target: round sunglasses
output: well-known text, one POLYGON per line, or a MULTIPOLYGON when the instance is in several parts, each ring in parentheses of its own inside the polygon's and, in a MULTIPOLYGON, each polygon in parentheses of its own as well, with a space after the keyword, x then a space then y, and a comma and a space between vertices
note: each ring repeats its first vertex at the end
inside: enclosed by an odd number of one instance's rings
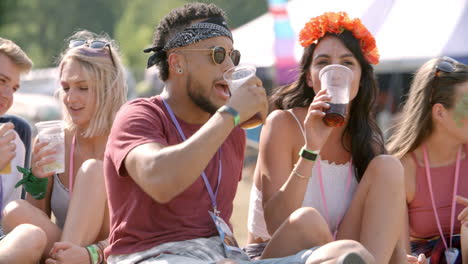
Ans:
POLYGON ((94 49, 103 49, 107 47, 108 47, 109 51, 109 54, 113 65, 115 66, 115 63, 113 58, 112 51, 110 44, 107 42, 99 40, 81 40, 77 39, 79 40, 71 40, 69 43, 69 48, 74 48, 82 46, 85 46, 94 49))
POLYGON ((229 52, 226 52, 225 48, 221 46, 216 46, 210 49, 181 49, 178 51, 205 51, 209 50, 213 52, 211 52, 212 59, 215 64, 222 64, 226 58, 226 54, 230 57, 234 65, 236 66, 239 64, 241 55, 239 50, 233 50, 229 52))

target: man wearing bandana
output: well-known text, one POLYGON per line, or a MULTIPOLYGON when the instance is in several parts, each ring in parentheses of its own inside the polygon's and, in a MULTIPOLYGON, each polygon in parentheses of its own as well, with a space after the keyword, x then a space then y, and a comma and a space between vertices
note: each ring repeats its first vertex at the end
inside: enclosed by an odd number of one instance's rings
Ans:
MULTIPOLYGON (((246 254, 238 248, 229 224, 238 183, 241 179, 246 140, 245 133, 238 125, 260 112, 264 119, 267 113, 267 100, 265 90, 257 77, 251 78, 242 86, 231 93, 227 84, 223 79, 223 73, 239 63, 240 53, 234 49, 232 36, 224 18, 224 12, 213 4, 191 3, 172 11, 162 19, 155 31, 152 47, 144 51, 153 53, 148 60, 148 67, 157 66, 165 88, 161 95, 132 101, 123 106, 115 119, 105 152, 104 166, 111 218, 110 246, 105 250, 108 263, 216 263, 225 261, 237 263, 250 262, 246 254)), ((304 250, 291 257, 261 260, 257 263, 305 263, 308 257, 321 252, 324 247, 319 250, 304 250)))

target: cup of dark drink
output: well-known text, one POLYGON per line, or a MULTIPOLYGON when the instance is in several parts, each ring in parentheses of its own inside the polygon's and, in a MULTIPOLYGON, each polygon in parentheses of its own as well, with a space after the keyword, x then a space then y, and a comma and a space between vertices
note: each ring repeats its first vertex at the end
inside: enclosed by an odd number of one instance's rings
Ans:
POLYGON ((323 118, 323 122, 328 126, 333 127, 339 127, 343 125, 346 117, 350 94, 350 87, 353 80, 353 72, 346 66, 335 64, 324 67, 319 73, 319 78, 321 82, 321 89, 327 89, 328 94, 331 96, 331 101, 329 102, 330 108, 324 109, 325 115, 323 118))
MULTIPOLYGON (((240 87, 252 77, 256 74, 256 67, 252 65, 238 65, 226 71, 223 75, 223 77, 227 82, 231 92, 240 87)), ((260 126, 262 123, 261 113, 257 113, 246 121, 240 124, 240 127, 244 129, 251 129, 260 126)))

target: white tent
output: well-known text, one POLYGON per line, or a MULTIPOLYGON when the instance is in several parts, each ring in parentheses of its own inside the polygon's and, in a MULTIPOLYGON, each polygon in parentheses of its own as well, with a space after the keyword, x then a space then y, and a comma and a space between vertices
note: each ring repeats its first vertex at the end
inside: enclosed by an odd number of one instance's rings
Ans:
MULTIPOLYGON (((376 38, 381 57, 381 63, 376 67, 377 71, 392 72, 413 70, 430 58, 443 55, 459 58, 468 58, 468 0, 328 0, 290 0, 287 5, 290 22, 296 37, 304 25, 310 18, 321 14, 327 11, 346 11, 352 18, 359 17, 376 38)), ((242 54, 241 63, 253 64, 259 67, 268 67, 274 65, 274 23, 273 16, 267 13, 233 31, 236 49, 240 50, 242 54)), ((302 49, 296 41, 294 53, 298 62, 302 53, 302 49)))

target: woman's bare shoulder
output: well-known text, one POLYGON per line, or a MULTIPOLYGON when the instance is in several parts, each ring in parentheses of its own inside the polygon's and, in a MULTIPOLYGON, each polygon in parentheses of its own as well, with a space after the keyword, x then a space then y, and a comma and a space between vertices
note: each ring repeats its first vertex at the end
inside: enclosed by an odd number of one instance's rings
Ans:
POLYGON ((275 110, 270 113, 267 118, 266 123, 267 124, 273 124, 280 123, 280 124, 296 122, 294 118, 294 116, 298 118, 300 122, 302 122, 304 118, 304 114, 306 110, 301 108, 293 108, 295 109, 283 110, 275 110))

